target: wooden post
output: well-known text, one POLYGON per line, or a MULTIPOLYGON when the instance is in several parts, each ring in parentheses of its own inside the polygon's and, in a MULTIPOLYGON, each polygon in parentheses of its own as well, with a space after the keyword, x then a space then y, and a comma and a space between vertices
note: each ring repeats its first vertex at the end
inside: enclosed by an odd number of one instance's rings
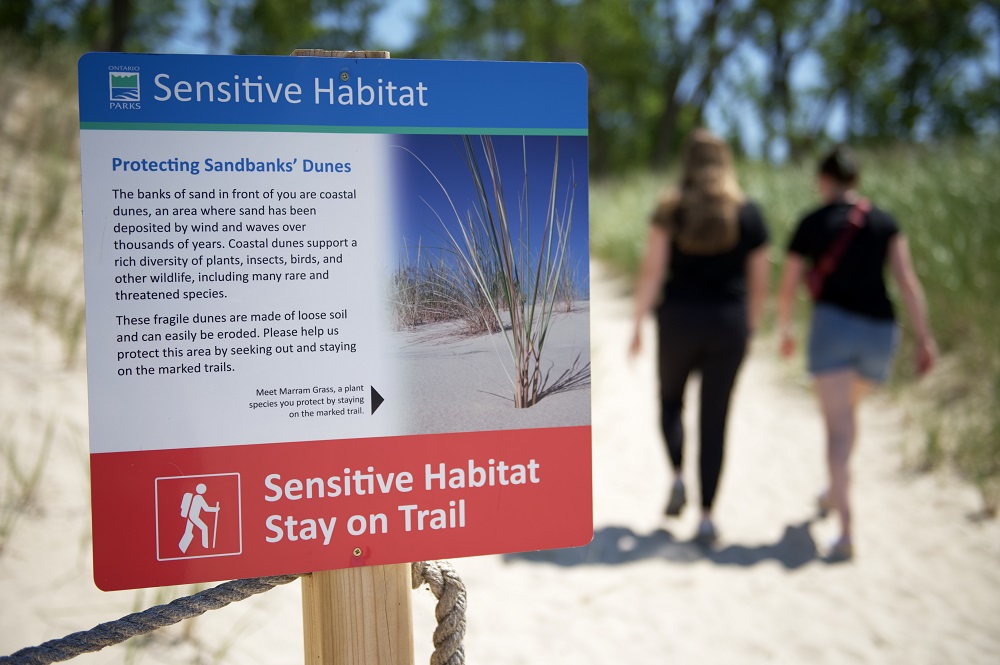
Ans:
POLYGON ((389 565, 360 567, 313 573, 302 578, 303 618, 305 646, 305 662, 309 665, 414 665, 412 626, 410 564, 389 565))
POLYGON ((360 59, 370 59, 374 58, 383 59, 388 59, 390 55, 389 51, 370 50, 354 51, 345 51, 318 49, 295 49, 291 55, 296 56, 329 57, 360 59))
MULTIPOLYGON (((411 599, 411 564, 394 564, 318 572, 302 577, 302 591, 305 661, 309 665, 414 665, 411 599)), ((333 51, 318 49, 295 49, 293 56, 356 58, 389 58, 389 51, 333 51)))

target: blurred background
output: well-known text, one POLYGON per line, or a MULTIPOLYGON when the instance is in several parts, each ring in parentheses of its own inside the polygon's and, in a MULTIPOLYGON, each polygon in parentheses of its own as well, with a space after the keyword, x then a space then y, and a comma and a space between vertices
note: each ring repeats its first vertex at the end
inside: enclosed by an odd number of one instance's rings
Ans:
MULTIPOLYGON (((74 57, 89 50, 286 55, 296 48, 389 49, 394 57, 581 62, 589 73, 589 154, 591 179, 591 242, 594 255, 626 277, 636 271, 651 201, 668 180, 679 147, 691 128, 702 125, 727 138, 739 157, 742 185, 765 209, 777 247, 782 247, 793 222, 815 201, 811 174, 817 153, 841 140, 861 150, 864 191, 898 217, 909 235, 919 273, 927 290, 939 342, 950 361, 929 395, 940 413, 924 414, 928 436, 919 464, 931 467, 953 461, 982 489, 988 510, 996 511, 1000 490, 1000 310, 993 301, 1000 290, 1000 188, 996 187, 1000 137, 1000 2, 993 0, 706 0, 695 2, 658 0, 5 0, 0 6, 0 234, 5 304, 21 304, 62 330, 68 361, 76 362, 84 323, 77 273, 68 275, 61 286, 40 259, 78 237, 79 212, 63 195, 25 196, 37 187, 60 194, 79 187, 74 57)), ((908 379, 908 367, 900 362, 898 376, 908 379)))
MULTIPOLYGON (((922 435, 899 452, 906 471, 956 473, 977 492, 978 518, 994 518, 1000 503, 1000 179, 1000 5, 997 0, 503 0, 1 0, 0 5, 0 324, 24 316, 52 337, 61 367, 81 373, 84 330, 76 57, 90 50, 225 54, 288 54, 295 48, 388 49, 394 57, 582 62, 589 74, 590 243, 593 258, 626 283, 637 268, 649 215, 657 194, 674 179, 678 148, 693 127, 705 126, 728 140, 737 156, 740 184, 764 209, 776 248, 783 248, 796 219, 817 202, 812 176, 819 151, 843 140, 858 149, 862 164, 861 191, 895 215, 910 239, 915 265, 925 288, 944 362, 930 378, 915 386, 908 362, 898 362, 892 392, 922 435)), ((43 508, 37 490, 51 451, 71 441, 86 468, 86 423, 66 425, 44 408, 11 413, 0 410, 0 562, 21 525, 43 508)), ((777 274, 783 252, 773 254, 777 274)), ((80 557, 90 548, 84 533, 80 557)))

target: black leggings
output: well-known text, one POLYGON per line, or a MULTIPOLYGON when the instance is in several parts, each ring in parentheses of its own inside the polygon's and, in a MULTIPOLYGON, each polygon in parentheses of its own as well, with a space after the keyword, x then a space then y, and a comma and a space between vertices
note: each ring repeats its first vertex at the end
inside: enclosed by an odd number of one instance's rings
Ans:
POLYGON ((680 470, 683 462, 684 432, 682 418, 684 389, 691 371, 699 371, 702 379, 700 406, 700 455, 699 464, 702 507, 709 510, 713 504, 723 463, 725 431, 731 392, 745 353, 748 337, 746 306, 742 303, 719 304, 667 303, 658 309, 659 336, 659 370, 662 426, 668 453, 675 469, 680 470))

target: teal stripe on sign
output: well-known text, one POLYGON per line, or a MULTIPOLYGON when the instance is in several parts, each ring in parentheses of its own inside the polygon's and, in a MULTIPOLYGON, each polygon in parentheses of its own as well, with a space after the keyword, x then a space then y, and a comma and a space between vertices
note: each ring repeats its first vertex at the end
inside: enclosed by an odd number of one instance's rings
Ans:
POLYGON ((80 130, 155 131, 202 131, 225 132, 317 133, 360 134, 442 134, 465 135, 496 135, 585 136, 589 133, 586 128, 495 128, 473 127, 386 127, 376 126, 370 127, 314 125, 241 124, 197 124, 175 123, 134 123, 80 122, 80 130))

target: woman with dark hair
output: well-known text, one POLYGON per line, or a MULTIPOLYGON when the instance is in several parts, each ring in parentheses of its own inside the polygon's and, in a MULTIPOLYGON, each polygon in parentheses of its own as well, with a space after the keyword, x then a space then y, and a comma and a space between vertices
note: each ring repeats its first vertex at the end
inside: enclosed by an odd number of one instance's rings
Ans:
POLYGON ((641 348, 641 322, 655 304, 659 335, 658 368, 659 372, 662 428, 674 475, 665 512, 669 516, 679 515, 687 500, 682 474, 684 439, 682 414, 685 385, 691 372, 701 373, 699 474, 702 511, 697 540, 710 543, 717 536, 711 513, 722 469, 726 423, 732 389, 750 337, 757 326, 768 287, 769 265, 766 227, 759 209, 745 198, 735 178, 730 151, 725 142, 705 130, 694 130, 686 145, 680 183, 662 196, 652 215, 645 252, 636 286, 634 328, 629 352, 634 356, 641 348))
POLYGON ((856 407, 871 385, 886 381, 899 336, 892 305, 885 286, 884 269, 888 263, 916 335, 916 364, 919 375, 932 368, 937 352, 929 324, 922 288, 912 266, 907 241, 891 214, 872 206, 858 194, 859 168, 849 149, 839 146, 821 158, 816 182, 823 205, 801 219, 791 239, 778 292, 777 315, 783 356, 793 355, 796 345, 792 322, 796 289, 805 276, 814 303, 807 352, 808 371, 812 376, 826 428, 829 487, 819 498, 821 515, 831 508, 839 514, 841 533, 828 554, 833 561, 852 558, 853 554, 849 459, 856 439, 856 407))

